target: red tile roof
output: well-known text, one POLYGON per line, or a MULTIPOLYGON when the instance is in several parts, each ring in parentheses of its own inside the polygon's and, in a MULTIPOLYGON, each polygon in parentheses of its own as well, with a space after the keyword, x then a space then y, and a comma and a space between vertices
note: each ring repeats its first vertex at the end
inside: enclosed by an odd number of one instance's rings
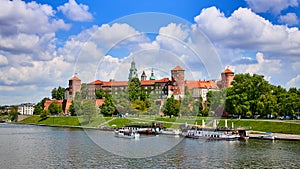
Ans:
POLYGON ((128 81, 110 81, 108 82, 102 82, 102 86, 104 87, 107 86, 105 87, 110 86, 128 86, 128 81))
POLYGON ((75 76, 70 79, 70 80, 77 81, 82 81, 77 77, 75 76))
POLYGON ((178 66, 177 66, 172 69, 173 70, 184 70, 182 67, 178 66))
POLYGON ((155 80, 155 82, 168 82, 169 80, 169 78, 162 78, 164 79, 155 80))
POLYGON ((156 83, 165 83, 169 81, 169 78, 162 78, 164 79, 154 80, 149 80, 141 81, 141 85, 143 86, 144 85, 154 85, 156 83))
POLYGON ((212 88, 216 89, 218 88, 217 84, 213 81, 198 81, 186 80, 185 82, 185 86, 187 86, 189 90, 196 88, 212 88))
POLYGON ((106 100, 102 99, 97 99, 96 101, 95 99, 95 104, 97 107, 101 106, 104 102, 106 100))
MULTIPOLYGON (((95 81, 88 83, 88 85, 100 85, 104 87, 117 86, 128 86, 128 81, 109 81, 107 82, 99 80, 95 80, 95 81)), ((165 83, 169 81, 169 78, 161 78, 163 79, 155 80, 147 80, 141 81, 141 85, 143 86, 143 85, 147 86, 148 85, 154 85, 156 83, 165 83)))
POLYGON ((147 85, 154 85, 155 84, 155 80, 143 80, 145 81, 141 81, 141 84, 142 86, 147 85))
POLYGON ((222 72, 225 73, 235 73, 228 68, 228 67, 222 72))
POLYGON ((101 85, 103 82, 99 80, 96 80, 87 84, 91 85, 101 85))

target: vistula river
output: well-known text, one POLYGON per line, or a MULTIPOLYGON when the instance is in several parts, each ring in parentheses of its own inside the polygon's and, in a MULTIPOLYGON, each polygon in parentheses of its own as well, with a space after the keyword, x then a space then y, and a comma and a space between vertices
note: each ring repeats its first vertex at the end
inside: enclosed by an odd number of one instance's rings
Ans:
POLYGON ((186 139, 163 135, 155 136, 143 136, 138 140, 119 138, 114 137, 112 131, 87 130, 26 125, 6 124, 0 124, 0 169, 21 168, 124 168, 299 168, 300 164, 300 141, 277 141, 259 140, 237 141, 211 141, 199 139, 186 139))

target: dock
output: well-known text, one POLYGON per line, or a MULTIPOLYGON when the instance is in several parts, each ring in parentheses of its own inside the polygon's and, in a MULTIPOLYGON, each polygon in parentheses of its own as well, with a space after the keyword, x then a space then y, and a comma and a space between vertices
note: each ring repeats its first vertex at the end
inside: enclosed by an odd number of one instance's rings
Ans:
MULTIPOLYGON (((274 133, 271 134, 274 136, 276 136, 276 140, 287 140, 296 141, 300 141, 300 135, 290 134, 274 133)), ((249 136, 249 138, 252 139, 260 139, 260 136, 265 135, 267 134, 265 132, 261 132, 255 131, 255 135, 253 132, 253 135, 250 131, 249 136)))

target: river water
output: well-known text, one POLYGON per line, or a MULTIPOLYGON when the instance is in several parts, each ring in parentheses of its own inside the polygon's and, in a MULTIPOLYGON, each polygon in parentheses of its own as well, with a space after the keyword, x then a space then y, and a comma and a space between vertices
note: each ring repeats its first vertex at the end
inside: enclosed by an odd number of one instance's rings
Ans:
POLYGON ((0 169, 13 168, 299 168, 300 164, 300 141, 284 141, 280 140, 276 141, 260 140, 236 141, 211 141, 199 139, 189 139, 177 138, 173 136, 143 136, 138 140, 119 138, 114 137, 112 131, 86 130, 66 128, 47 127, 26 125, 4 124, 0 124, 0 169))

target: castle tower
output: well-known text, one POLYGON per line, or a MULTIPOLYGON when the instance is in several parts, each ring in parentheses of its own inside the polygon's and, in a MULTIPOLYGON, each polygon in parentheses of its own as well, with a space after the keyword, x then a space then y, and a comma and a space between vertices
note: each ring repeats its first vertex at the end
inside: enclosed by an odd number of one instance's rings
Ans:
POLYGON ((75 98, 76 92, 80 92, 81 90, 81 81, 78 77, 74 76, 69 80, 69 88, 68 90, 70 99, 73 100, 75 98))
POLYGON ((155 80, 154 71, 153 73, 153 69, 152 67, 151 75, 149 80, 155 80))
POLYGON ((143 72, 141 76, 141 81, 145 81, 147 78, 147 77, 144 71, 143 72))
POLYGON ((171 70, 171 75, 173 83, 173 95, 177 95, 181 97, 184 96, 184 72, 185 70, 179 66, 177 66, 171 70))
POLYGON ((131 65, 128 79, 130 80, 130 79, 134 78, 138 78, 138 75, 134 60, 131 62, 131 65))
POLYGON ((227 88, 231 86, 231 83, 234 79, 234 72, 230 70, 228 66, 227 67, 221 74, 222 81, 221 84, 221 88, 227 88))

